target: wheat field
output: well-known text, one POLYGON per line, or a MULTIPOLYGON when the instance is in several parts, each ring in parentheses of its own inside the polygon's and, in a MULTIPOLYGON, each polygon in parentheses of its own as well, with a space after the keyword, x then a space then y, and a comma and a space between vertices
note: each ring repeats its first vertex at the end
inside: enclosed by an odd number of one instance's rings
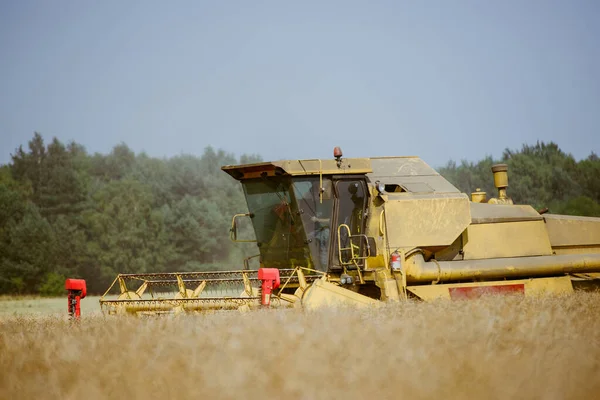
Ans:
POLYGON ((172 317, 105 317, 95 313, 86 315, 77 323, 70 322, 63 316, 15 315, 0 317, 0 399, 181 399, 202 398, 237 399, 280 398, 303 399, 340 398, 349 399, 440 398, 463 399, 588 399, 600 397, 600 293, 577 293, 573 296, 536 298, 491 297, 470 301, 392 304, 376 310, 329 309, 310 312, 299 310, 265 310, 247 313, 230 312, 172 317))

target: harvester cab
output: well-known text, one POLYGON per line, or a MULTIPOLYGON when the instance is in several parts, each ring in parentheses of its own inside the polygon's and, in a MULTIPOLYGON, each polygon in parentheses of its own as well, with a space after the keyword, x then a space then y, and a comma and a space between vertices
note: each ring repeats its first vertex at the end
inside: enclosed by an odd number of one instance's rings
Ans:
POLYGON ((223 167, 224 171, 241 181, 250 213, 234 215, 231 228, 231 240, 243 242, 250 240, 240 238, 238 231, 238 218, 250 217, 259 252, 261 266, 290 269, 299 267, 322 272, 346 272, 352 269, 360 274, 375 242, 366 235, 366 223, 368 218, 370 197, 367 174, 370 170, 365 160, 342 160, 340 151, 336 160, 299 160, 295 162, 265 163, 234 167, 223 167))

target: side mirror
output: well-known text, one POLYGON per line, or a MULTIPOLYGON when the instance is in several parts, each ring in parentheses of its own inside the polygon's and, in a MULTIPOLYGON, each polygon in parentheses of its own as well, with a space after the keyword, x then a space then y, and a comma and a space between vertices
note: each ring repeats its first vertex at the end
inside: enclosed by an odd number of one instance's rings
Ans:
POLYGON ((243 217, 247 217, 252 218, 254 214, 250 213, 246 213, 244 214, 237 214, 233 216, 230 231, 230 239, 234 242, 247 242, 245 243, 252 242, 257 242, 257 240, 251 240, 243 239, 239 240, 237 239, 238 235, 237 228, 237 219, 243 217))

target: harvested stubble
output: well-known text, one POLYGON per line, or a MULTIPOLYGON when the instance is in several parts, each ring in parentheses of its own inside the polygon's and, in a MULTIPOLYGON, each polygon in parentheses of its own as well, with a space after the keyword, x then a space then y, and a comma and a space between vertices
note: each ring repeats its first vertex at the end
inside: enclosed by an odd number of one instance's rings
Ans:
POLYGON ((11 318, 0 320, 0 363, 3 369, 0 379, 0 398, 75 399, 224 398, 228 399, 278 397, 301 398, 487 398, 572 399, 597 398, 600 394, 600 294, 578 293, 573 296, 545 298, 492 297, 474 301, 398 304, 375 310, 328 309, 311 312, 296 310, 272 310, 241 314, 232 312, 209 315, 153 318, 84 317, 78 324, 56 318, 11 318))

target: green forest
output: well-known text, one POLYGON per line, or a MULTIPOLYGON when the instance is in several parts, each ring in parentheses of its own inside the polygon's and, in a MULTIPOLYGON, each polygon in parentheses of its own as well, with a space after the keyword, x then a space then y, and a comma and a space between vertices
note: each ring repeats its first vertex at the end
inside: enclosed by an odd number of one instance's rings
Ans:
POLYGON ((516 204, 530 204, 539 211, 547 207, 550 213, 600 217, 600 158, 593 152, 585 159, 578 161, 572 156, 563 152, 555 143, 538 142, 534 145, 523 145, 520 150, 504 150, 501 159, 496 160, 489 156, 477 162, 463 161, 459 164, 451 160, 443 167, 436 170, 465 193, 471 193, 479 188, 487 192, 488 198, 497 195, 497 190, 494 186, 491 166, 497 163, 508 163, 509 186, 508 194, 516 204))
POLYGON ((46 145, 42 136, 36 133, 25 148, 20 146, 12 155, 12 162, 0 168, 0 293, 38 293, 42 295, 64 294, 64 277, 80 277, 87 280, 88 291, 98 293, 105 290, 118 273, 165 272, 239 268, 244 249, 230 241, 228 230, 233 214, 247 210, 240 184, 219 169, 221 165, 254 162, 261 160, 255 155, 244 155, 238 158, 230 154, 207 147, 201 156, 182 155, 166 159, 153 158, 143 153, 137 155, 125 144, 116 145, 109 154, 90 154, 78 143, 63 144, 56 138, 46 145))
MULTIPOLYGON (((249 246, 234 245, 229 239, 229 227, 232 215, 246 210, 241 185, 219 169, 223 165, 261 161, 259 155, 243 155, 238 158, 224 151, 207 147, 201 156, 184 155, 168 158, 153 158, 144 153, 136 154, 124 143, 115 146, 109 154, 89 154, 84 147, 74 142, 65 144, 54 138, 49 144, 36 132, 27 145, 16 149, 9 164, 0 166, 0 294, 22 294, 63 295, 65 277, 86 278, 90 293, 102 293, 118 273, 167 272, 241 268, 243 257, 256 252, 249 246)), ((551 212, 577 215, 600 216, 600 159, 593 152, 588 158, 578 161, 563 152, 553 143, 538 143, 515 151, 505 150, 500 161, 487 157, 478 162, 449 162, 438 171, 467 194, 479 187, 495 195, 491 167, 495 162, 506 162, 509 166, 509 194, 516 203, 530 204, 539 209, 547 206, 551 212)))

